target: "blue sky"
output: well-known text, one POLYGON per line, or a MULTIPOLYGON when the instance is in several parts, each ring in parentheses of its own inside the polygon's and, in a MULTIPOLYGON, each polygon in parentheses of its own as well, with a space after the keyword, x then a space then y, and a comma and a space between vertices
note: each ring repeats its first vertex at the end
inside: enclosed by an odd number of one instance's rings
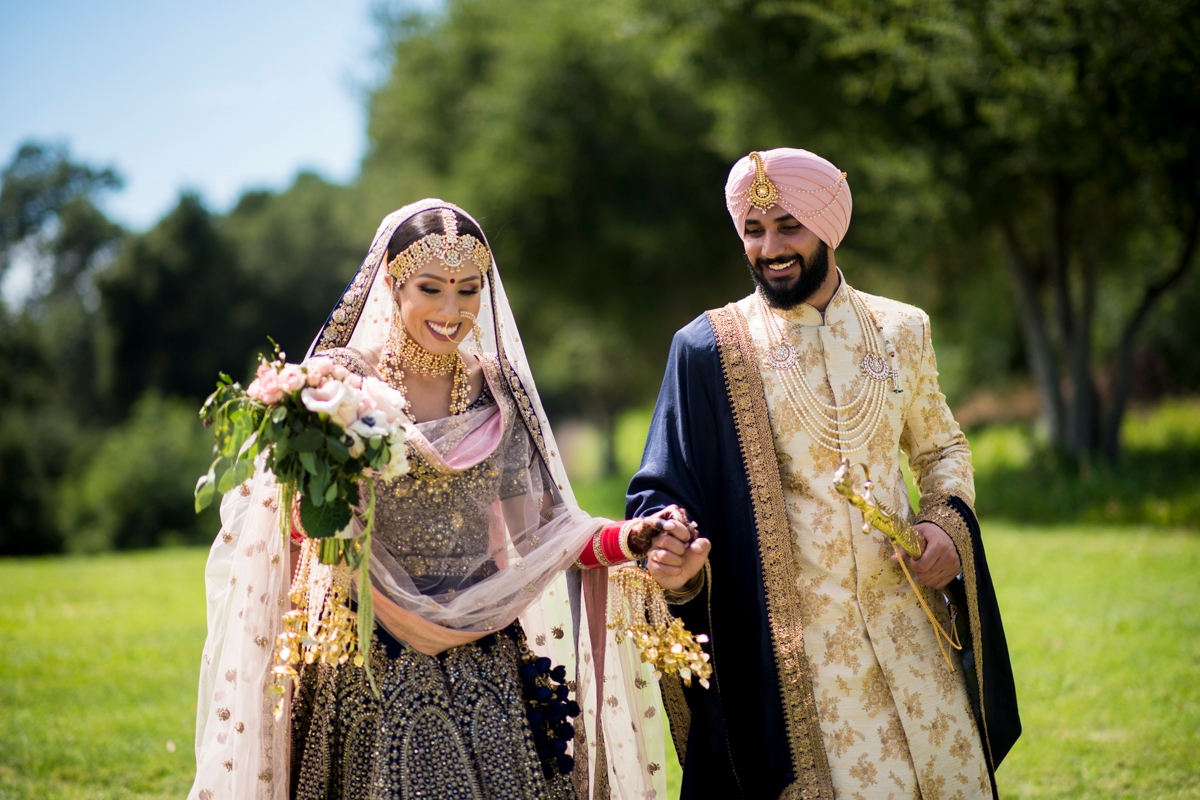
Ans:
POLYGON ((7 163, 19 143, 29 138, 65 141, 77 159, 117 168, 127 183, 105 205, 111 216, 134 229, 145 229, 171 207, 182 188, 196 189, 215 210, 226 210, 247 187, 284 188, 299 169, 312 169, 335 181, 353 177, 365 145, 364 91, 380 76, 379 37, 371 16, 372 0, 263 2, 119 0, 103 3, 68 0, 0 0, 0 162, 7 163))

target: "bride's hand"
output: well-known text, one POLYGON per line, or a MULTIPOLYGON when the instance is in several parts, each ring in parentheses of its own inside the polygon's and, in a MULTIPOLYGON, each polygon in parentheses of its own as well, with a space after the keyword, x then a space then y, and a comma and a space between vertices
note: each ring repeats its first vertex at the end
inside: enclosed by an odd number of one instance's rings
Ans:
POLYGON ((669 506, 646 520, 660 531, 652 538, 647 557, 647 569, 663 589, 678 591, 692 584, 703 568, 711 549, 711 543, 708 539, 699 537, 695 524, 690 522, 685 511, 677 506, 669 506))
POLYGON ((486 636, 488 632, 463 632, 450 629, 428 621, 416 614, 405 610, 393 602, 377 588, 372 587, 375 618, 394 638, 407 644, 414 649, 426 655, 435 656, 448 649, 470 643, 486 636))

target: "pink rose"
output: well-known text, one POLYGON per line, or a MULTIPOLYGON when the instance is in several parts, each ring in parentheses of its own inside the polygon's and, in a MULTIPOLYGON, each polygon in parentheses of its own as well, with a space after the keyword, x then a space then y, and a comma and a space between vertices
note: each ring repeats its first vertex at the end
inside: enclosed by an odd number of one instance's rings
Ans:
POLYGON ((381 416, 384 423, 390 425, 404 418, 403 408, 405 401, 403 394, 379 379, 373 378, 366 378, 363 382, 363 393, 374 405, 373 413, 376 417, 381 416))
POLYGON ((304 406, 311 411, 331 416, 335 415, 345 399, 347 392, 352 391, 346 384, 335 380, 327 380, 321 386, 302 389, 301 399, 304 406))
POLYGON ((269 405, 277 404, 283 400, 285 393, 278 374, 273 370, 267 370, 258 377, 251 385, 258 384, 258 399, 269 405))
POLYGON ((317 387, 331 374, 333 367, 333 363, 328 357, 312 358, 306 365, 307 375, 307 382, 310 387, 317 387))
POLYGON ((300 366, 293 364, 288 364, 283 367, 279 374, 279 379, 284 391, 289 394, 298 391, 306 385, 306 377, 300 366))
POLYGON ((246 394, 252 398, 262 400, 262 388, 261 381, 257 378, 249 384, 246 390, 246 394))
POLYGON ((363 384, 362 376, 352 373, 346 378, 345 382, 353 388, 357 389, 361 389, 363 384))
POLYGON ((339 364, 334 364, 332 370, 332 374, 335 380, 342 381, 344 382, 351 373, 347 368, 339 364))
POLYGON ((268 364, 264 363, 260 363, 257 369, 256 375, 260 378, 269 372, 273 372, 275 370, 268 364))

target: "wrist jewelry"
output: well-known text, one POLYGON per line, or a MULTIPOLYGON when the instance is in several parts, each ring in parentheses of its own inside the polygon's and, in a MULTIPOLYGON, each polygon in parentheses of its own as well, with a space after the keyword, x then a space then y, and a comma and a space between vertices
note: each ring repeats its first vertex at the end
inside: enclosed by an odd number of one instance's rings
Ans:
POLYGON ((631 549, 629 541, 631 531, 634 526, 642 520, 639 519, 631 519, 624 522, 620 529, 618 542, 620 550, 625 559, 631 561, 636 561, 638 557, 631 549))

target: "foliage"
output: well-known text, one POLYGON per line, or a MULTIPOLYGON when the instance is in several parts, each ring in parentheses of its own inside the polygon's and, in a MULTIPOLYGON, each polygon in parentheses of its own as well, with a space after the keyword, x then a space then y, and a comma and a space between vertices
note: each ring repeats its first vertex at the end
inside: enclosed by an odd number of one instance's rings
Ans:
POLYGON ((32 292, 15 308, 0 307, 0 555, 56 552, 64 541, 56 519, 54 499, 59 481, 71 468, 77 448, 91 444, 90 428, 104 417, 100 405, 95 402, 97 371, 94 342, 97 330, 94 293, 90 289, 90 277, 107 263, 124 234, 119 227, 107 220, 94 204, 100 194, 120 185, 115 173, 72 162, 65 147, 26 143, 0 173, 0 277, 15 262, 32 269, 32 292))
MULTIPOLYGON (((919 153, 946 204, 935 242, 944 261, 966 246, 1009 277, 1030 375, 1038 386, 1052 445, 1085 462, 1096 449, 1116 460, 1137 340, 1160 299, 1175 288, 1193 266, 1200 235, 1200 142, 1195 127, 1180 117, 1200 89, 1200 52, 1194 3, 1182 0, 1139 3, 1098 0, 939 2, 915 4, 901 0, 840 0, 823 4, 731 0, 699 13, 696 2, 667 4, 679 22, 704 31, 704 47, 695 51, 717 85, 744 87, 752 97, 736 102, 733 113, 769 108, 777 118, 768 133, 810 131, 815 123, 833 131, 813 136, 823 148, 830 137, 844 149, 864 149, 855 135, 864 126, 875 128, 866 145, 879 138, 919 153), (1097 369, 1105 359, 1112 378, 1105 408, 1097 387, 1097 369), (796 97, 795 86, 823 88, 796 97)), ((831 148, 839 164, 846 156, 831 148)))
POLYGON ((1200 491, 1194 477, 1200 473, 1200 403, 1194 401, 1167 401, 1152 412, 1135 412, 1127 417, 1124 434, 1127 448, 1119 468, 1101 461, 1083 474, 1038 440, 1026 426, 1011 425, 988 428, 970 436, 976 471, 977 508, 981 516, 1042 524, 1076 522, 1104 524, 1140 524, 1200 529, 1200 491))
POLYGON ((369 133, 371 148, 360 181, 377 215, 430 193, 454 201, 476 214, 493 244, 543 397, 551 408, 585 412, 609 431, 618 411, 656 390, 672 333, 701 311, 745 293, 749 283, 722 202, 726 164, 708 145, 711 117, 682 69, 667 32, 630 1, 580 4, 563 0, 458 0, 437 17, 410 16, 392 20, 392 75, 371 95, 369 133))
MULTIPOLYGON (((328 313, 365 254, 378 220, 360 211, 358 196, 353 189, 332 184, 311 173, 301 173, 285 192, 252 191, 245 193, 230 213, 213 221, 229 249, 236 254, 239 271, 254 288, 257 306, 246 321, 251 343, 264 348, 268 332, 295 361, 303 356, 328 313)), ((248 363, 244 360, 225 364, 224 369, 241 369, 248 363)), ((211 313, 222 319, 228 310, 214 307, 211 313)))
POLYGON ((197 544, 210 542, 219 525, 215 509, 197 517, 190 498, 196 476, 205 472, 210 459, 211 439, 200 423, 190 402, 177 399, 165 399, 151 390, 138 401, 127 420, 101 435, 78 472, 65 478, 57 490, 58 521, 68 550, 79 552, 140 548, 182 543, 197 544))
POLYGON ((235 251, 217 230, 216 221, 197 197, 187 195, 148 233, 132 238, 110 269, 97 279, 105 328, 101 343, 107 369, 101 390, 118 411, 129 408, 143 391, 153 388, 165 394, 199 398, 205 396, 213 374, 245 362, 257 339, 258 316, 262 309, 254 284, 238 269, 235 251))

